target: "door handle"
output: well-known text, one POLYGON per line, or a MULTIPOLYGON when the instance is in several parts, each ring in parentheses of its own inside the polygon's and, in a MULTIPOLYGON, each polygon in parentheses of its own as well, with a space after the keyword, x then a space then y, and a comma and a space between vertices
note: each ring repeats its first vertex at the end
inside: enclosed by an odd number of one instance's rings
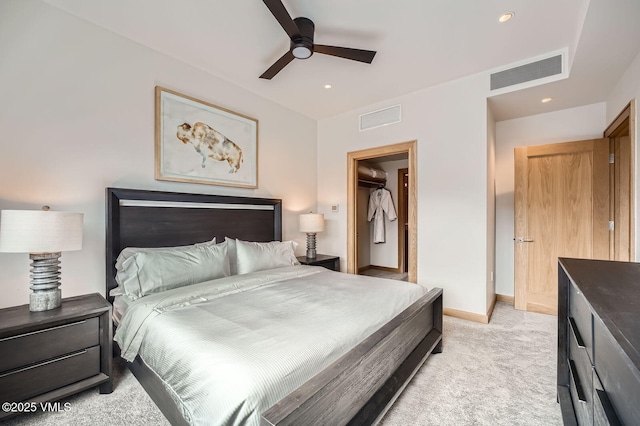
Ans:
POLYGON ((517 243, 525 243, 534 242, 534 239, 522 237, 518 237, 515 239, 517 243))

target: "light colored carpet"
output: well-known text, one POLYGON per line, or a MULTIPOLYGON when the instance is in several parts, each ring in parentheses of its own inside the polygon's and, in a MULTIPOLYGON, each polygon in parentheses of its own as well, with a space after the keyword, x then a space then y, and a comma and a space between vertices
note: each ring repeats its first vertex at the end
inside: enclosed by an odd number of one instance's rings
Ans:
MULTIPOLYGON (((555 380, 556 374, 556 317, 518 311, 504 303, 497 303, 490 325, 480 324, 449 317, 444 318, 444 352, 431 356, 381 422, 382 426, 435 425, 562 425, 559 406, 556 402, 555 380)), ((116 360, 114 371, 115 389, 111 395, 100 395, 95 388, 65 400, 71 404, 68 412, 25 414, 6 421, 10 425, 147 425, 168 425, 166 420, 121 361, 116 360)))
POLYGON ((490 324, 481 324, 445 316, 443 350, 441 354, 432 355, 418 372, 383 420, 381 426, 432 425, 542 425, 547 426, 562 425, 560 407, 556 401, 557 317, 548 315, 517 311, 509 304, 497 302, 490 324))

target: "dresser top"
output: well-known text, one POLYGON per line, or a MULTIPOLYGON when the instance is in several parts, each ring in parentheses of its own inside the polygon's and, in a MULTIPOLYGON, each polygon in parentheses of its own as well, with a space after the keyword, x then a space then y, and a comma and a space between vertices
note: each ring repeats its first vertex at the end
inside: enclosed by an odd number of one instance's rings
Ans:
POLYGON ((560 262, 570 278, 577 286, 590 304, 595 315, 599 317, 634 364, 640 371, 640 263, 578 259, 560 258, 560 262))

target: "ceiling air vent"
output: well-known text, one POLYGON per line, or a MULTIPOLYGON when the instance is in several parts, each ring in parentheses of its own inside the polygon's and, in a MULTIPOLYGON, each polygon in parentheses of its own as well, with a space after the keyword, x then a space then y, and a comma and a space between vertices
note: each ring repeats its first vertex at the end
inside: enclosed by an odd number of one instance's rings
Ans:
POLYGON ((561 54, 555 56, 497 72, 490 75, 490 86, 491 90, 496 90, 515 85, 561 74, 563 73, 563 55, 561 54))
POLYGON ((391 107, 386 108, 360 115, 360 125, 359 130, 361 131, 368 130, 388 125, 397 123, 401 121, 401 105, 396 105, 391 107))

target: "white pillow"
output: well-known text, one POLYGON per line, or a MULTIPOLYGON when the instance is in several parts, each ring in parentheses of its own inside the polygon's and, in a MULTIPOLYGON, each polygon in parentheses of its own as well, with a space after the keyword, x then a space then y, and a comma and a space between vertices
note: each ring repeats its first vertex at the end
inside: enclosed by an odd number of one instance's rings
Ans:
POLYGON ((117 271, 116 279, 126 295, 133 300, 150 294, 219 278, 229 275, 229 265, 226 253, 226 246, 218 245, 196 245, 189 248, 182 247, 175 249, 144 251, 135 253, 122 262, 117 271))
POLYGON ((243 274, 256 271, 271 269, 284 266, 298 265, 299 264, 294 253, 297 243, 293 241, 278 242, 278 241, 264 243, 240 241, 236 239, 237 267, 237 274, 243 274))
POLYGON ((191 245, 184 246, 166 247, 150 248, 128 247, 123 249, 116 260, 116 269, 120 268, 122 267, 122 263, 132 256, 137 253, 144 252, 164 251, 171 250, 176 250, 176 251, 192 249, 194 247, 204 245, 212 245, 216 244, 216 239, 215 237, 210 241, 204 242, 191 245))
POLYGON ((236 240, 225 236, 225 241, 220 244, 225 244, 227 247, 227 256, 229 260, 230 270, 230 275, 238 275, 237 268, 237 257, 236 240))

